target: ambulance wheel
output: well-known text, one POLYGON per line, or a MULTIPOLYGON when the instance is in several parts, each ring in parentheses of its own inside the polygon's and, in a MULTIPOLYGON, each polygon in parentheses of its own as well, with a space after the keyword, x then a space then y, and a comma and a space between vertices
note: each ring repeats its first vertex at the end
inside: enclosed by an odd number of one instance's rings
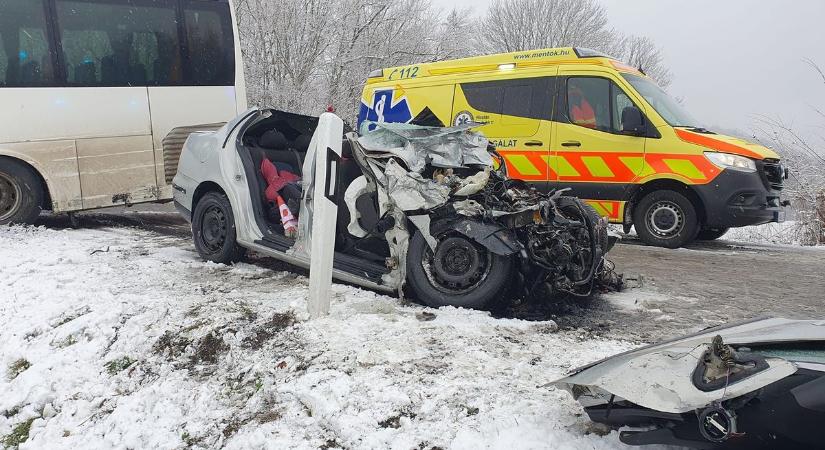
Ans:
POLYGON ((710 241, 718 239, 725 235, 729 230, 729 228, 705 228, 700 230, 697 236, 696 240, 706 241, 710 241))
POLYGON ((41 184, 35 173, 27 166, 12 159, 2 158, 0 162, 0 225, 15 224, 32 224, 39 216, 43 202, 44 192, 41 184))
POLYGON ((202 258, 216 263, 231 264, 242 260, 247 250, 236 243, 236 228, 230 203, 226 196, 218 192, 209 192, 202 197, 195 206, 192 221, 193 240, 196 250, 202 258))
POLYGON ((475 309, 494 309, 504 300, 504 291, 510 279, 513 263, 512 258, 491 253, 487 248, 464 236, 454 232, 449 232, 435 238, 438 242, 433 252, 420 231, 416 231, 410 242, 407 257, 407 274, 409 285, 417 299, 431 307, 451 306, 475 309))
POLYGON ((696 237, 699 228, 698 219, 695 207, 689 199, 680 193, 669 190, 654 191, 642 198, 633 209, 634 223, 638 235, 643 242, 650 245, 668 248, 678 248, 690 242, 696 237))

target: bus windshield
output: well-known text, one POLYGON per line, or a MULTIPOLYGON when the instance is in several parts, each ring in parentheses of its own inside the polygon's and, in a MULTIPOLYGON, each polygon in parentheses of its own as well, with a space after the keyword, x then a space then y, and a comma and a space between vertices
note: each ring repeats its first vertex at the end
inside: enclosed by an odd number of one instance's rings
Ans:
POLYGON ((626 73, 622 75, 645 99, 662 117, 669 125, 676 127, 684 127, 699 128, 699 123, 679 103, 663 90, 654 82, 646 77, 626 73))

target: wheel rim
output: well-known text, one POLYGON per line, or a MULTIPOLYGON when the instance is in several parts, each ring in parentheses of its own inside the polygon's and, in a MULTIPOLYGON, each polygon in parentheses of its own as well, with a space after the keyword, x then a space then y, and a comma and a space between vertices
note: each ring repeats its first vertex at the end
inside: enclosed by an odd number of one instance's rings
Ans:
POLYGON ((683 229, 685 225, 685 220, 684 213, 678 205, 672 202, 664 201, 660 201, 651 206, 647 211, 646 218, 650 231, 659 238, 671 238, 679 234, 683 229))
POLYGON ((221 250, 226 242, 227 232, 227 220, 223 210, 215 205, 205 210, 202 217, 201 234, 201 241, 206 249, 213 253, 221 250))
POLYGON ((19 185, 7 175, 0 173, 0 221, 5 220, 13 216, 19 209, 22 199, 22 191, 19 185))
POLYGON ((491 267, 488 251, 477 244, 463 237, 453 236, 440 240, 434 252, 428 249, 422 263, 430 283, 437 289, 448 294, 461 294, 469 292, 478 287, 486 278, 489 274, 491 267))

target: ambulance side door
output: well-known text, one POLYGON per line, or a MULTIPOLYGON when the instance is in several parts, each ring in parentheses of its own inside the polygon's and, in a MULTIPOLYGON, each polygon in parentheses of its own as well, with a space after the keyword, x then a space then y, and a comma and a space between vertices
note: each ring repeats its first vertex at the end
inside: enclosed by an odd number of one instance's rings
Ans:
POLYGON ((541 75, 517 78, 473 81, 461 81, 455 85, 452 126, 470 122, 476 122, 485 124, 475 129, 484 134, 495 146, 505 159, 509 176, 540 184, 543 188, 549 179, 548 160, 551 140, 553 97, 556 78, 545 71, 541 75))
POLYGON ((627 196, 639 172, 643 169, 646 137, 626 134, 622 130, 621 119, 623 110, 634 105, 644 113, 639 101, 632 98, 609 71, 570 69, 562 67, 559 73, 558 95, 555 107, 553 138, 550 155, 551 180, 550 185, 556 188, 572 188, 571 194, 589 200, 599 214, 607 217, 613 222, 621 222, 627 196))

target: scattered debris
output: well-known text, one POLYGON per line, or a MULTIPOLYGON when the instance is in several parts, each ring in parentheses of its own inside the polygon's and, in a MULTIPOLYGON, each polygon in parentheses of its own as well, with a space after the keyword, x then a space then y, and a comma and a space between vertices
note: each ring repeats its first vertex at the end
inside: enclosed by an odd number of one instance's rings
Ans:
POLYGON ((101 249, 97 249, 92 251, 89 255, 93 255, 99 253, 108 253, 110 249, 110 248, 108 245, 105 250, 101 249))
POLYGON ((437 315, 431 312, 425 311, 421 311, 423 312, 416 313, 416 318, 420 321, 431 321, 436 319, 437 315))

